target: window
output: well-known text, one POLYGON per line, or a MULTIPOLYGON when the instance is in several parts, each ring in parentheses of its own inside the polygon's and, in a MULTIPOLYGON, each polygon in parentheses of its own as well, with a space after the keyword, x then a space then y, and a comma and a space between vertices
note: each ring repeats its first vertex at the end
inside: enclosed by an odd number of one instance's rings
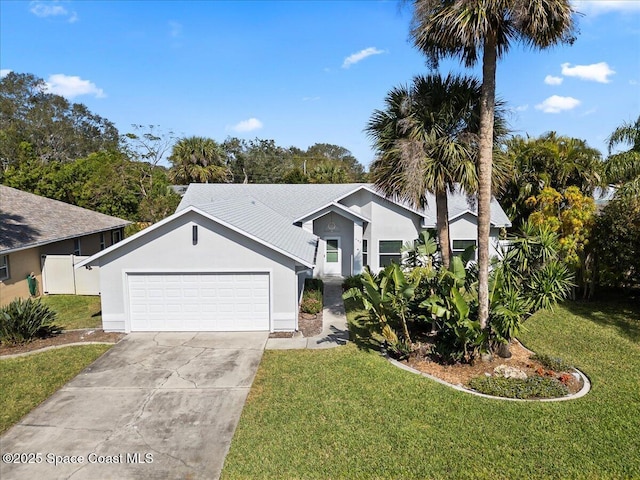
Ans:
POLYGON ((9 271, 9 266, 8 255, 0 255, 0 281, 5 280, 10 278, 9 271))
POLYGON ((384 267, 392 263, 400 264, 401 256, 402 240, 381 240, 379 243, 379 266, 384 267))
POLYGON ((104 233, 101 233, 100 236, 100 250, 104 250, 106 248, 105 237, 104 233))
MULTIPOLYGON (((452 253, 455 257, 463 254, 466 248, 472 246, 476 247, 476 240, 453 240, 452 245, 453 243, 452 253)), ((476 260, 476 255, 475 250, 471 258, 472 260, 476 260)))
POLYGON ((113 230, 112 233, 112 245, 117 243, 121 241, 122 237, 121 230, 113 230))
POLYGON ((74 250, 73 254, 77 256, 81 255, 81 243, 79 238, 75 238, 74 241, 74 250))
POLYGON ((364 239, 362 241, 362 257, 363 267, 368 265, 368 240, 364 239))
POLYGON ((326 263, 337 263, 339 260, 339 239, 326 239, 326 263))

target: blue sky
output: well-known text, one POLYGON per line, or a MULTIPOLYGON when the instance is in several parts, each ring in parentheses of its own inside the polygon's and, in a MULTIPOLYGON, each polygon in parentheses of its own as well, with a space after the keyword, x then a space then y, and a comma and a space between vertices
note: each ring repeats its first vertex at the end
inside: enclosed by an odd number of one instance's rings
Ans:
MULTIPOLYGON (((393 86, 409 83, 414 75, 429 73, 423 57, 409 42, 408 33, 411 12, 394 1, 371 0, 301 1, 100 1, 0 1, 0 70, 34 74, 48 82, 50 90, 87 105, 92 111, 113 121, 123 134, 131 130, 131 124, 156 125, 181 136, 202 135, 221 142, 227 137, 274 139, 278 145, 305 148, 317 142, 338 144, 350 150, 363 165, 368 166, 374 155, 364 129, 373 110, 383 108, 384 97, 393 86)), ((579 19, 580 33, 575 44, 538 52, 516 46, 498 65, 497 90, 511 110, 510 126, 516 133, 537 136, 549 130, 587 140, 588 144, 606 153, 605 138, 624 121, 635 120, 640 113, 640 1, 575 1, 576 10, 586 14, 579 19)), ((440 71, 476 74, 452 60, 441 63, 440 71)))

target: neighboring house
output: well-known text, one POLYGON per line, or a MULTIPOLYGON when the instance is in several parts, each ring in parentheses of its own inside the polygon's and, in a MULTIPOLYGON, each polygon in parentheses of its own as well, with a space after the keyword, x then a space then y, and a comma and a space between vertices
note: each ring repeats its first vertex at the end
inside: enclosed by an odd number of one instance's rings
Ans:
POLYGON ((42 268, 47 255, 92 255, 120 241, 123 237, 123 228, 131 222, 1 185, 0 186, 0 305, 4 305, 16 298, 25 298, 30 296, 27 276, 34 272, 40 293, 42 293, 42 268))
MULTIPOLYGON (((110 331, 291 331, 297 329, 299 303, 305 278, 311 276, 346 276, 361 272, 366 264, 376 271, 393 261, 400 261, 402 243, 416 239, 421 230, 435 228, 434 203, 430 202, 427 211, 416 210, 386 198, 368 184, 191 184, 174 214, 118 244, 82 262, 78 266, 100 266, 103 328, 110 331)), ((456 194, 451 197, 451 228, 454 251, 461 251, 471 242, 475 242, 475 210, 469 207, 464 196, 456 194)), ((511 226, 508 219, 495 200, 492 204, 492 244, 496 249, 500 228, 511 226)))

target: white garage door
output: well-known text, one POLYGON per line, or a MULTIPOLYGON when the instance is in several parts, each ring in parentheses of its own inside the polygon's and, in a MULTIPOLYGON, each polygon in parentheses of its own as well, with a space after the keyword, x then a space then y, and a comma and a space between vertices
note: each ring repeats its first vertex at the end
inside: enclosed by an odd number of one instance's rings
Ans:
POLYGON ((269 275, 265 273, 226 273, 168 274, 128 274, 131 324, 131 331, 254 331, 269 330, 269 275))

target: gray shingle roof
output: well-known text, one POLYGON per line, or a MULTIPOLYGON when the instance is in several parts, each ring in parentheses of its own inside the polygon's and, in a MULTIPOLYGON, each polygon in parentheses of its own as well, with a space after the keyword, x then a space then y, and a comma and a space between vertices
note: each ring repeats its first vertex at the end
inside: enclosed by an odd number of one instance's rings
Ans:
POLYGON ((220 220, 233 226, 249 235, 260 239, 276 248, 285 252, 297 258, 310 265, 314 264, 317 241, 317 236, 294 225, 290 220, 253 197, 246 195, 241 195, 231 198, 217 198, 213 202, 197 206, 197 208, 220 220))
POLYGON ((5 186, 0 185, 0 253, 4 253, 86 235, 110 230, 123 227, 131 222, 125 220, 100 213, 5 186))
POLYGON ((291 221, 324 206, 341 197, 367 184, 190 184, 176 211, 183 209, 190 205, 197 206, 213 202, 217 199, 223 198, 230 199, 242 196, 249 196, 257 200, 291 221))
MULTIPOLYGON (((449 218, 453 219, 466 212, 470 212, 477 216, 477 198, 474 196, 468 196, 457 188, 453 193, 449 192, 447 196, 448 204, 449 218)), ((491 214, 491 223, 497 227, 510 227, 511 223, 508 217, 496 199, 492 198, 490 206, 491 214)), ((427 222, 432 220, 434 227, 436 222, 435 207, 435 195, 428 193, 427 196, 428 211, 427 222)))
MULTIPOLYGON (((298 220, 363 187, 376 191, 372 184, 190 184, 176 211, 178 212, 192 206, 272 246, 308 263, 313 263, 318 237, 293 224, 298 220)), ((477 208, 464 193, 457 191, 449 195, 449 205, 450 219, 468 211, 476 214, 477 208)), ((496 226, 510 226, 509 219, 495 199, 491 203, 492 223, 496 226)), ((431 195, 425 210, 418 213, 424 216, 427 226, 432 222, 435 226, 435 198, 431 195)))

